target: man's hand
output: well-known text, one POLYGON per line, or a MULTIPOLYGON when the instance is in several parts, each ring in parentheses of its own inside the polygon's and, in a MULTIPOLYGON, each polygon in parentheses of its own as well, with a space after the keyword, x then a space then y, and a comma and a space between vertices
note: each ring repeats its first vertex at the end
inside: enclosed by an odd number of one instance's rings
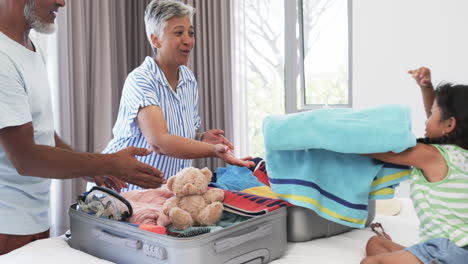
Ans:
POLYGON ((216 129, 212 129, 207 131, 203 134, 202 142, 208 143, 211 144, 222 144, 228 147, 231 151, 234 150, 234 147, 232 143, 224 137, 224 131, 222 130, 216 129))
POLYGON ((215 147, 215 152, 217 156, 225 161, 226 163, 242 167, 252 167, 256 164, 252 161, 248 161, 253 158, 251 157, 246 157, 239 159, 234 156, 232 151, 227 146, 220 144, 216 144, 215 147))
POLYGON ((159 170, 147 164, 141 162, 136 159, 135 156, 146 156, 152 153, 152 150, 143 148, 129 147, 120 151, 109 155, 113 155, 115 169, 112 174, 114 176, 125 182, 131 183, 139 186, 145 188, 157 188, 166 182, 163 173, 159 170))
POLYGON ((120 180, 113 176, 107 175, 109 176, 96 176, 94 177, 94 181, 98 186, 102 186, 115 190, 115 191, 120 193, 121 189, 123 188, 127 188, 128 186, 128 184, 120 180))
POLYGON ((416 81, 418 85, 422 88, 432 88, 431 75, 430 69, 425 67, 421 67, 415 70, 409 70, 408 73, 412 75, 412 76, 416 81))

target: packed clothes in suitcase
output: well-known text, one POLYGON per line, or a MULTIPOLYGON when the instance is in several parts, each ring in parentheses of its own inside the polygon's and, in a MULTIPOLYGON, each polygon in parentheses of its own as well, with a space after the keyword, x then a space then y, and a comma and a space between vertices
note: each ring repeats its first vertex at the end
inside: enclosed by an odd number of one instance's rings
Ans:
MULTIPOLYGON (((225 202, 225 213, 240 212, 244 215, 246 220, 224 228, 202 227, 193 227, 192 231, 176 233, 168 227, 166 234, 160 234, 143 229, 137 225, 104 217, 98 217, 93 213, 85 212, 78 203, 71 206, 69 210, 71 233, 70 246, 97 257, 118 263, 194 263, 267 263, 282 256, 286 248, 287 241, 286 226, 286 219, 287 209, 283 201, 259 197, 253 197, 244 193, 226 191, 225 202), (243 199, 249 203, 241 206, 229 204, 229 200, 237 199, 243 199), (260 199, 267 204, 262 208, 254 208, 260 199)), ((125 218, 129 216, 126 210, 115 210, 125 218)), ((106 207, 120 208, 113 202, 108 201, 106 207)))

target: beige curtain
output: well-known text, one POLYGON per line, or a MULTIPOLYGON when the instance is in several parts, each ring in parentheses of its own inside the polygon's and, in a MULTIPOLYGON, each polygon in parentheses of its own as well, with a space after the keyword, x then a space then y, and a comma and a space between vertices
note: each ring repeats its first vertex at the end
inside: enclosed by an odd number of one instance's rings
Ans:
MULTIPOLYGON (((101 152, 113 135, 111 131, 117 115, 123 85, 128 73, 140 64, 145 57, 152 54, 146 38, 144 23, 144 11, 149 0, 69 0, 65 8, 59 12, 58 48, 59 68, 58 93, 56 98, 58 105, 59 135, 77 151, 101 152)), ((197 9, 194 22, 196 30, 196 43, 189 66, 194 71, 199 85, 200 101, 200 113, 202 120, 202 130, 217 128, 225 130, 227 138, 232 139, 231 97, 230 12, 228 0, 185 0, 197 9)), ((53 184, 51 199, 52 209, 51 215, 52 235, 62 235, 69 227, 67 211, 69 206, 76 201, 76 197, 85 190, 85 181, 78 179, 73 180, 56 180, 53 184)), ((201 167, 207 166, 212 169, 225 165, 218 160, 208 159, 195 160, 194 166, 201 167)))
MULTIPOLYGON (((209 129, 221 129, 225 131, 225 135, 231 142, 233 138, 232 115, 232 100, 231 91, 232 87, 231 70, 231 32, 230 21, 231 17, 230 8, 230 0, 185 0, 185 2, 196 8, 196 14, 194 17, 194 22, 196 37, 195 48, 188 66, 193 70, 198 82, 199 90, 199 103, 200 115, 202 119, 202 130, 205 131, 209 129)), ((206 166, 213 170, 221 166, 225 166, 224 162, 214 158, 195 160, 193 165, 200 168, 206 166)))
POLYGON ((147 1, 105 0, 96 1, 90 0, 77 0, 68 2, 65 11, 65 20, 59 31, 59 40, 64 51, 60 56, 63 87, 60 98, 68 103, 61 105, 67 114, 60 118, 63 135, 73 147, 81 151, 100 152, 111 138, 111 130, 117 115, 120 96, 124 81, 129 71, 136 67, 151 51, 145 37, 144 28, 143 13, 147 1))
MULTIPOLYGON (((59 110, 55 118, 59 118, 59 135, 77 151, 101 152, 112 137, 112 128, 116 118, 123 84, 128 73, 143 61, 144 57, 152 53, 146 38, 144 24, 144 9, 149 1, 107 0, 76 0, 68 1, 66 7, 60 11, 58 20, 59 28, 58 32, 59 84, 57 97, 59 110)), ((72 180, 54 180, 51 193, 51 235, 59 235, 65 232, 69 226, 67 211, 70 204, 76 202, 76 197, 85 190, 86 182, 80 179, 72 180)))

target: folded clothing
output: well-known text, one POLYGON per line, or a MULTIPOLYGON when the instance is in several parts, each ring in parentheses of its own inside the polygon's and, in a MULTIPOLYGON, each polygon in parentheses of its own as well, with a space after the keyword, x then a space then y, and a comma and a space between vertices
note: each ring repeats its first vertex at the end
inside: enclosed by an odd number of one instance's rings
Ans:
POLYGON ((128 221, 131 223, 138 223, 155 225, 164 226, 171 224, 169 217, 164 214, 162 208, 165 201, 174 196, 172 192, 165 188, 160 188, 156 189, 136 190, 121 193, 121 195, 130 202, 133 208, 133 214, 128 221))
POLYGON ((181 230, 179 230, 175 228, 171 225, 172 226, 169 226, 167 231, 167 235, 182 238, 193 237, 224 229, 220 226, 194 226, 181 230))
POLYGON ((243 190, 241 192, 245 193, 252 194, 256 195, 270 198, 277 199, 279 198, 277 194, 272 191, 271 187, 267 186, 261 186, 257 187, 254 187, 243 190))
POLYGON ((250 188, 254 187, 265 186, 265 184, 261 183, 254 175, 252 171, 248 168, 231 165, 225 167, 221 167, 216 170, 216 182, 211 182, 210 186, 226 190, 239 191, 250 188))
POLYGON ((224 190, 224 199, 223 204, 226 211, 245 216, 250 216, 250 217, 263 215, 276 210, 282 207, 287 206, 291 206, 291 204, 287 202, 280 199, 276 199, 235 191, 224 190))
POLYGON ((256 157, 249 160, 255 162, 255 166, 248 169, 252 170, 253 174, 258 180, 260 182, 267 186, 271 186, 269 184, 268 176, 266 168, 266 164, 264 159, 260 157, 256 157))
MULTIPOLYGON (((306 207, 311 209, 321 216, 330 220, 348 226, 360 228, 364 227, 368 215, 367 208, 369 196, 379 197, 379 193, 369 193, 394 186, 406 177, 395 177, 392 181, 384 180, 387 184, 377 183, 378 189, 372 189, 375 179, 387 176, 386 172, 380 173, 385 164, 356 153, 400 152, 416 144, 416 139, 411 130, 411 121, 408 107, 400 105, 385 105, 377 107, 364 109, 324 109, 280 116, 269 116, 265 118, 263 127, 265 139, 266 159, 266 165, 272 190, 281 198, 290 202, 295 205, 306 207)), ((408 169, 399 168, 402 172, 408 169)))

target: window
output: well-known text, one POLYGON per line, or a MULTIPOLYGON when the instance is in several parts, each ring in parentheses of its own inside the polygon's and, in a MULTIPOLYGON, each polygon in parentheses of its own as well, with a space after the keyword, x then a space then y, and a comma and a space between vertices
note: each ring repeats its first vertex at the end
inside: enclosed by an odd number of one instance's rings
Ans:
POLYGON ((234 69, 234 125, 236 133, 234 137, 238 156, 249 155, 264 157, 262 123, 266 115, 289 113, 326 106, 335 107, 351 107, 349 54, 350 38, 349 7, 349 0, 235 0, 233 6, 234 57, 235 62, 234 69))
POLYGON ((285 10, 286 14, 286 52, 290 52, 286 58, 286 68, 287 72, 286 81, 286 112, 294 112, 327 106, 338 107, 349 107, 353 104, 351 98, 350 69, 350 46, 351 40, 349 32, 351 27, 349 12, 351 3, 347 0, 300 0, 296 1, 285 1, 286 6, 285 10))

